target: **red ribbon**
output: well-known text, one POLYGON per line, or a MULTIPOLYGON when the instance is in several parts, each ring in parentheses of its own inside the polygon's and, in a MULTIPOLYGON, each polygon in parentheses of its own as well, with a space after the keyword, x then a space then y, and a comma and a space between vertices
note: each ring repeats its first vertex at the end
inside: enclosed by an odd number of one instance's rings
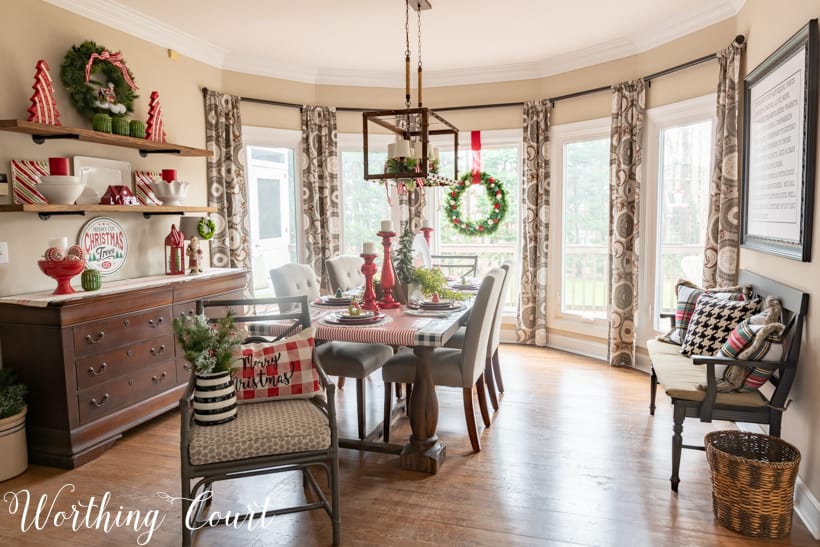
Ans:
POLYGON ((137 91, 138 88, 131 78, 129 73, 124 63, 124 59, 121 53, 119 52, 112 54, 108 51, 104 51, 100 54, 94 53, 90 56, 85 68, 85 83, 89 84, 92 66, 95 59, 99 59, 104 61, 108 61, 116 67, 120 69, 124 79, 129 86, 133 91, 137 91))
POLYGON ((471 152, 472 166, 471 164, 472 180, 472 184, 480 184, 481 180, 480 175, 482 170, 481 153, 481 144, 480 131, 471 131, 471 152))

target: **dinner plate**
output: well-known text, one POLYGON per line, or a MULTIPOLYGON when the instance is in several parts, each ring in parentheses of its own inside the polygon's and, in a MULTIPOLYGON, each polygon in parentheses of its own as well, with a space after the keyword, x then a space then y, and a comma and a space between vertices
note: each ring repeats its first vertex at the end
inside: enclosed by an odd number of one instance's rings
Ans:
POLYGON ((437 311, 459 309, 461 306, 461 304, 453 302, 440 302, 424 301, 419 304, 419 308, 425 310, 433 310, 437 311))
POLYGON ((315 305, 322 306, 337 307, 348 306, 353 298, 320 297, 314 300, 313 303, 315 305))
POLYGON ((470 283, 464 284, 459 283, 455 283, 450 285, 451 288, 455 290, 470 291, 476 291, 479 289, 479 285, 470 283))
POLYGON ((329 314, 323 319, 327 322, 332 324, 347 325, 363 325, 376 323, 385 318, 384 314, 369 311, 361 313, 368 314, 352 318, 347 312, 332 313, 329 314))
POLYGON ((88 173, 86 178, 87 186, 95 191, 101 196, 106 192, 109 186, 127 186, 130 190, 132 187, 131 175, 132 171, 131 164, 127 162, 102 158, 79 156, 74 156, 73 161, 74 173, 79 176, 84 168, 89 168, 93 169, 88 173))

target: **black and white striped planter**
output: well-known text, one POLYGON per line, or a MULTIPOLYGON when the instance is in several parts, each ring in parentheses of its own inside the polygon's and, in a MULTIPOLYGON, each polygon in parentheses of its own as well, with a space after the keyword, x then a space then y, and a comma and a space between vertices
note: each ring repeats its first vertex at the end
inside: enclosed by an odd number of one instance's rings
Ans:
POLYGON ((229 371, 204 374, 197 374, 193 402, 195 422, 202 426, 223 424, 235 419, 237 411, 235 387, 229 371))

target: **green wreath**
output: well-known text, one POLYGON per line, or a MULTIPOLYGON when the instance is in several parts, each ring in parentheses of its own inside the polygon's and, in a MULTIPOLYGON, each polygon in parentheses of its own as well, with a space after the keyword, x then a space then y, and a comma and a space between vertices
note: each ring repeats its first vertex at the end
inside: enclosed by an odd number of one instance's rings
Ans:
POLYGON ((485 188, 490 206, 490 211, 487 217, 476 222, 466 221, 462 218, 461 205, 462 194, 471 186, 473 176, 471 172, 462 176, 457 184, 449 188, 445 211, 448 218, 452 225, 458 232, 468 235, 485 235, 494 233, 506 216, 507 208, 507 192, 503 183, 485 172, 480 172, 480 182, 485 188))
POLYGON ((216 230, 216 226, 214 221, 207 217, 202 217, 199 221, 197 226, 198 232, 201 237, 206 240, 210 240, 214 235, 216 230))
POLYGON ((95 113, 103 113, 120 116, 133 112, 133 103, 138 96, 135 92, 137 88, 133 81, 133 75, 125 65, 119 52, 112 54, 105 48, 92 41, 86 41, 78 46, 74 46, 66 53, 61 69, 61 78, 72 102, 82 116, 91 119, 95 113), (90 74, 102 76, 103 82, 92 79, 86 84, 86 68, 93 56, 95 56, 91 66, 90 74), (112 99, 103 100, 103 95, 112 91, 112 99))

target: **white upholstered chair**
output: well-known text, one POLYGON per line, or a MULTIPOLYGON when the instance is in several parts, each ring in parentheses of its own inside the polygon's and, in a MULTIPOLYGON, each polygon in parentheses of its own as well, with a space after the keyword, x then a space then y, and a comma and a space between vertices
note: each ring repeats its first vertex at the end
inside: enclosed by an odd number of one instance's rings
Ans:
POLYGON ((340 256, 326 260, 326 266, 329 278, 331 290, 335 292, 336 290, 346 291, 362 287, 365 281, 364 276, 361 271, 363 260, 361 257, 353 255, 340 255, 340 256))
MULTIPOLYGON (((393 353, 393 348, 387 345, 336 341, 327 341, 317 345, 316 352, 321 360, 323 368, 328 375, 352 378, 356 379, 357 408, 358 418, 358 437, 363 440, 366 436, 366 397, 364 379, 380 367, 393 353)), ((319 285, 311 267, 303 264, 288 264, 269 271, 277 296, 294 296, 305 295, 311 301, 319 297, 319 285)))
MULTIPOLYGON (((484 383, 484 375, 487 350, 493 325, 492 321, 497 299, 504 279, 504 271, 500 268, 492 268, 483 280, 475 299, 466 328, 463 349, 441 347, 432 351, 432 372, 434 385, 462 388, 466 424, 473 450, 477 452, 481 449, 476 427, 473 403, 473 393, 477 392, 479 406, 485 426, 490 426, 489 414, 486 403, 484 383)), ((411 384, 415 379, 416 356, 411 348, 403 348, 392 357, 382 366, 382 376, 385 383, 384 441, 388 442, 392 411, 391 384, 396 383, 411 384)))

